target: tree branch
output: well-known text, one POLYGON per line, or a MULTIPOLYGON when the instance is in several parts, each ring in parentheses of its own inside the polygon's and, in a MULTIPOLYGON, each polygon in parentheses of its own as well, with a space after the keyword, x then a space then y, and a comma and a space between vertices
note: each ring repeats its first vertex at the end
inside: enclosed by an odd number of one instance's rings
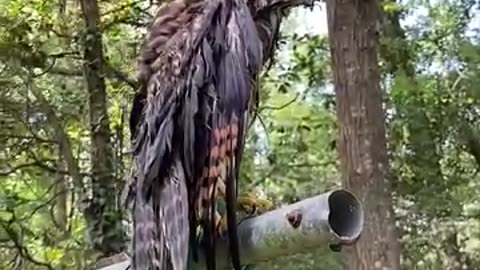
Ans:
POLYGON ((128 74, 126 74, 121 71, 117 69, 116 69, 106 61, 105 60, 104 66, 107 76, 107 77, 111 79, 115 79, 128 85, 134 89, 138 88, 137 87, 137 83, 135 79, 129 78, 128 74))
POLYGON ((38 266, 51 270, 54 270, 52 266, 49 263, 37 260, 34 256, 31 255, 29 251, 26 247, 22 245, 22 240, 21 242, 20 236, 13 228, 9 226, 9 224, 1 220, 0 221, 0 225, 9 237, 10 240, 13 244, 19 255, 23 258, 38 266))
POLYGON ((82 178, 78 164, 76 158, 74 157, 71 144, 70 139, 66 133, 62 122, 57 116, 54 110, 46 99, 41 91, 36 87, 33 81, 28 84, 30 90, 39 103, 42 110, 46 115, 49 123, 52 127, 56 140, 59 142, 63 157, 64 157, 69 171, 73 179, 76 186, 83 190, 83 183, 82 178))
POLYGON ((4 170, 0 171, 0 176, 5 177, 9 176, 14 173, 22 169, 39 165, 35 160, 34 162, 30 162, 17 165, 12 167, 7 170, 4 170))
POLYGON ((283 8, 287 7, 289 8, 299 6, 310 7, 312 8, 315 2, 321 2, 318 0, 253 0, 255 1, 249 1, 254 3, 249 3, 253 8, 255 13, 261 12, 261 11, 266 9, 270 9, 274 7, 283 8))

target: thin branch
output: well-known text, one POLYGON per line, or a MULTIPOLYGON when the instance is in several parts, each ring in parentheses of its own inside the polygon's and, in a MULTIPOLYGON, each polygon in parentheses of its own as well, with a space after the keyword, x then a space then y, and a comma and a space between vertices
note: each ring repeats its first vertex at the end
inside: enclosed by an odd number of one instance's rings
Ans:
POLYGON ((25 217, 20 220, 30 220, 38 211, 52 203, 57 197, 64 194, 70 190, 66 189, 60 191, 55 194, 45 202, 42 203, 37 206, 25 217))
POLYGON ((138 88, 137 87, 137 82, 133 79, 129 78, 129 76, 121 71, 117 69, 115 69, 112 65, 105 61, 105 67, 107 75, 109 78, 116 79, 121 82, 125 83, 134 89, 138 88))
POLYGON ((259 108, 259 111, 268 110, 280 110, 285 108, 297 101, 298 99, 301 95, 300 93, 297 93, 296 96, 289 101, 282 105, 278 106, 264 106, 259 108))
POLYGON ((49 73, 59 75, 65 76, 78 77, 83 76, 83 74, 81 70, 76 70, 59 67, 52 67, 49 71, 49 73))
MULTIPOLYGON (((138 18, 131 18, 131 16, 119 18, 115 18, 115 19, 109 22, 105 23, 99 27, 101 32, 107 31, 112 27, 118 24, 124 24, 131 25, 136 27, 143 28, 147 27, 153 16, 147 11, 152 8, 154 4, 153 1, 150 1, 149 5, 141 10, 139 7, 138 11, 147 17, 144 23, 138 18)), ((138 4, 143 1, 136 1, 119 7, 112 10, 108 11, 101 15, 102 17, 109 14, 124 10, 126 8, 132 7, 138 4)))
POLYGON ((9 224, 1 220, 0 221, 0 225, 8 235, 14 246, 18 252, 18 254, 32 263, 38 266, 45 267, 45 268, 50 270, 54 270, 54 268, 49 263, 38 260, 32 256, 26 247, 22 245, 18 235, 9 225, 9 224))
POLYGON ((40 142, 43 143, 57 144, 57 142, 53 140, 42 138, 37 135, 28 136, 9 133, 0 133, 0 137, 3 138, 8 138, 24 140, 35 140, 40 142))
POLYGON ((11 175, 22 169, 30 167, 38 166, 39 165, 35 160, 34 162, 30 162, 17 165, 5 171, 0 171, 0 176, 6 177, 11 175))
POLYGON ((143 22, 129 18, 120 18, 107 23, 101 26, 101 31, 104 32, 108 31, 111 28, 119 24, 124 24, 129 25, 140 28, 144 28, 148 27, 149 23, 147 22, 143 22))
POLYGON ((65 158, 66 163, 69 171, 73 179, 76 186, 81 188, 83 185, 82 177, 78 165, 77 161, 73 154, 72 148, 69 136, 66 133, 61 120, 57 116, 53 108, 52 107, 43 95, 43 94, 35 85, 34 81, 30 81, 28 84, 29 89, 33 94, 39 103, 42 110, 46 115, 49 123, 51 126, 57 141, 60 143, 62 154, 65 158))
POLYGON ((144 0, 140 0, 138 1, 131 1, 133 2, 123 4, 110 10, 103 12, 105 13, 100 14, 101 17, 114 13, 118 13, 117 12, 126 10, 131 8, 142 3, 143 1, 144 0))

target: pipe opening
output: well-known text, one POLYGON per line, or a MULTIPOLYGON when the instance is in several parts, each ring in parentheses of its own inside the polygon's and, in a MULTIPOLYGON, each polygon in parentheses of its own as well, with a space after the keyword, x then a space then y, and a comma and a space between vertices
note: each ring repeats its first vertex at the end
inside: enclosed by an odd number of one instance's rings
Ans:
POLYGON ((364 217, 363 214, 363 210, 359 201, 350 192, 343 190, 339 190, 331 193, 328 199, 328 202, 330 211, 328 219, 329 224, 334 233, 341 239, 355 240, 360 234, 363 228, 364 217))

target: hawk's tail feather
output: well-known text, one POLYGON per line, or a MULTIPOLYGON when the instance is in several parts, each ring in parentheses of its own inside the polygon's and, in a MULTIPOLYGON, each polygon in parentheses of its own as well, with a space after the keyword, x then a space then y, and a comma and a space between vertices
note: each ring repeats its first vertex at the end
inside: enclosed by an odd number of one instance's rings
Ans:
MULTIPOLYGON (((218 197, 223 197, 227 203, 227 213, 221 213, 227 216, 226 220, 236 225, 235 207, 236 199, 236 170, 237 162, 236 158, 238 141, 238 118, 232 115, 228 122, 222 114, 215 113, 210 116, 208 143, 207 158, 202 173, 202 178, 200 182, 199 196, 197 202, 198 212, 202 218, 203 222, 202 227, 204 235, 203 240, 204 240, 207 266, 209 270, 215 269, 215 239, 220 233, 222 219, 218 213, 217 202, 218 197), (232 189, 234 193, 228 194, 232 189)), ((234 233, 235 237, 230 235, 231 243, 235 245, 236 229, 229 226, 228 231, 234 233)))
MULTIPOLYGON (((150 196, 146 197, 144 192, 137 192, 135 195, 134 216, 135 226, 134 243, 133 270, 186 270, 187 264, 189 241, 189 226, 188 197, 183 167, 179 159, 175 158, 170 168, 167 176, 161 181, 153 181, 150 196)), ((137 178, 137 191, 142 189, 142 177, 137 178)))
POLYGON ((234 269, 239 270, 241 269, 237 228, 237 219, 236 215, 237 201, 237 190, 239 178, 238 177, 240 162, 239 158, 243 149, 240 144, 244 137, 243 130, 239 124, 239 120, 237 115, 233 114, 229 125, 228 125, 227 150, 229 149, 227 160, 229 161, 230 167, 227 174, 225 194, 226 202, 227 228, 228 228, 229 244, 232 262, 234 269))
MULTIPOLYGON (((208 169, 218 175, 215 182, 218 186, 213 192, 220 191, 225 199, 228 239, 231 263, 235 270, 241 270, 238 233, 237 232, 237 220, 236 211, 240 164, 245 140, 245 121, 247 117, 255 88, 252 78, 256 76, 262 62, 260 45, 258 41, 258 35, 255 24, 245 3, 235 2, 234 6, 226 6, 223 10, 228 13, 226 25, 219 26, 224 32, 225 41, 221 38, 216 41, 221 49, 216 51, 218 62, 215 69, 217 99, 212 101, 211 131, 210 139, 214 140, 209 157, 215 157, 215 162, 211 161, 208 169)), ((215 222, 212 216, 211 222, 215 222)))
POLYGON ((225 154, 225 146, 223 145, 225 140, 224 123, 223 119, 218 114, 212 114, 210 121, 211 134, 208 140, 208 145, 209 143, 206 165, 204 169, 204 179, 202 182, 202 190, 200 199, 202 200, 202 207, 206 212, 204 216, 206 217, 203 229, 205 237, 204 237, 206 252, 206 257, 207 269, 212 270, 216 269, 215 257, 216 251, 215 239, 217 235, 216 232, 216 200, 218 193, 217 187, 223 185, 218 183, 224 180, 221 177, 221 172, 225 154))

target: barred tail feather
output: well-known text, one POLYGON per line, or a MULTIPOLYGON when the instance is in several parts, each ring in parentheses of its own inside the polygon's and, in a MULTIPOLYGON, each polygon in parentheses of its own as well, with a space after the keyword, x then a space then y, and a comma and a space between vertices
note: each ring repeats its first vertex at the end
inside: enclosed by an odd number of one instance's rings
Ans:
MULTIPOLYGON (((205 163, 202 173, 201 187, 199 196, 201 201, 200 210, 207 212, 203 214, 204 222, 203 229, 206 241, 207 270, 215 270, 215 237, 218 233, 218 221, 216 217, 216 204, 217 192, 224 197, 226 204, 226 214, 231 262, 235 270, 241 270, 239 244, 237 228, 236 210, 240 163, 243 151, 246 132, 245 125, 255 89, 255 82, 262 60, 260 45, 256 27, 245 3, 236 2, 232 5, 224 6, 213 28, 216 35, 211 44, 211 52, 213 57, 205 57, 207 69, 213 72, 213 87, 206 91, 206 97, 207 108, 203 110, 208 127, 205 131, 205 137, 207 148, 205 163)), ((209 50, 204 50, 204 54, 209 50)))
MULTIPOLYGON (((188 197, 185 179, 184 169, 179 159, 175 159, 170 169, 167 177, 161 182, 157 181, 152 184, 152 188, 149 196, 145 197, 143 192, 137 192, 134 209, 134 224, 135 228, 134 241, 134 255, 132 260, 133 270, 185 270, 187 266, 189 238, 189 230, 188 197)), ((142 190, 141 185, 142 181, 137 181, 137 190, 142 190)))
POLYGON ((227 149, 231 150, 226 154, 230 164, 226 179, 226 192, 227 220, 229 239, 230 253, 233 266, 236 270, 241 269, 240 258, 239 243, 237 227, 236 209, 240 166, 243 153, 246 134, 245 128, 253 96, 255 92, 255 82, 262 63, 262 54, 258 37, 258 33, 254 22, 248 11, 248 7, 244 4, 239 4, 231 15, 231 19, 227 27, 229 32, 227 40, 228 52, 225 56, 217 75, 221 80, 219 92, 221 100, 225 102, 224 107, 229 118, 228 125, 227 149))

